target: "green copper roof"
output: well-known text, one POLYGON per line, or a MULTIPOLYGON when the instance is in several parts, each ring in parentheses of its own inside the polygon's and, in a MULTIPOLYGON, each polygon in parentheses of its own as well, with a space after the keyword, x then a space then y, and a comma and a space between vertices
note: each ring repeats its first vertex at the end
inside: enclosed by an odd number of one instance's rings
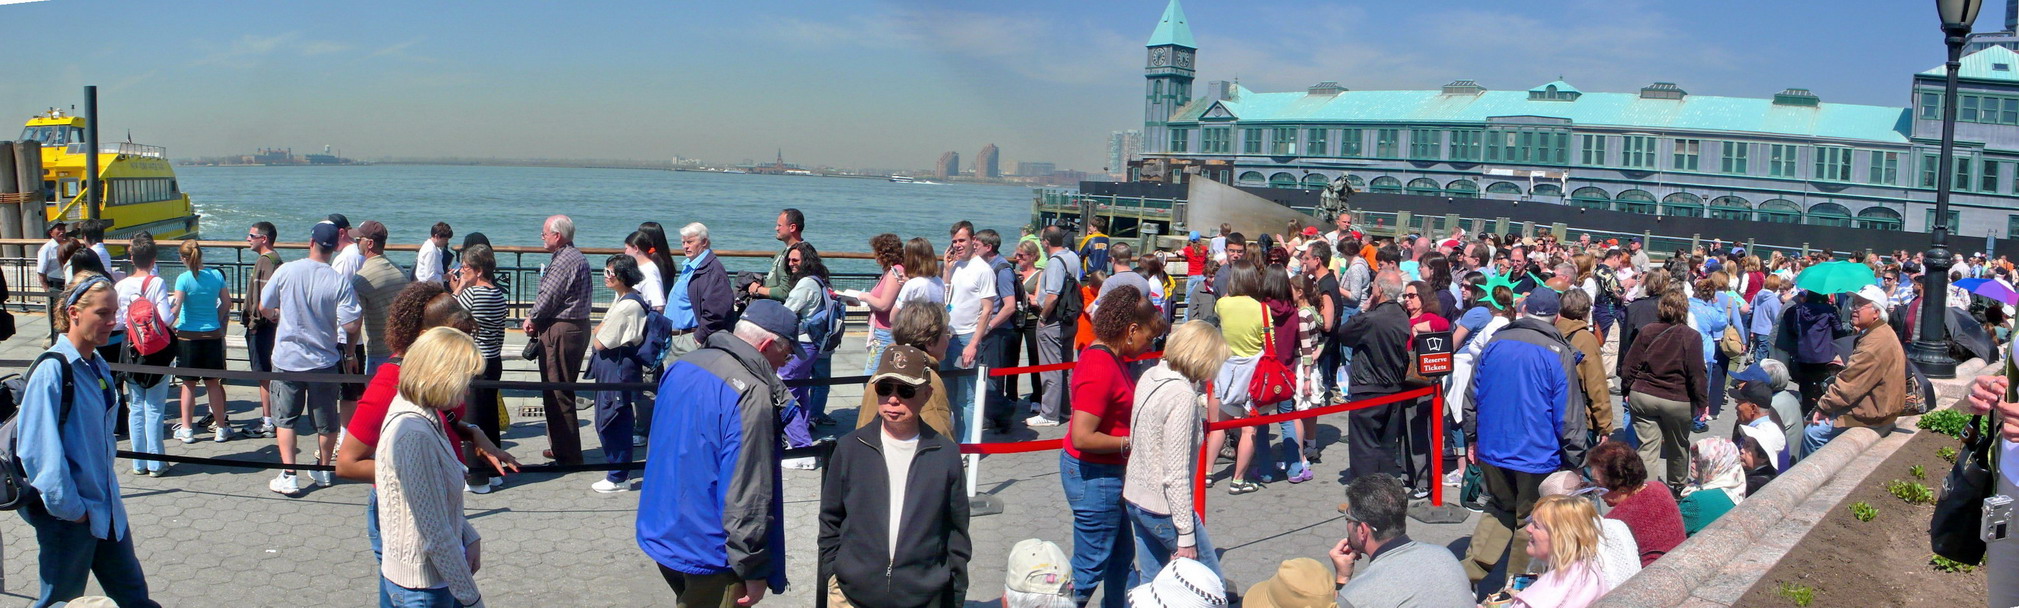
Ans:
POLYGON ((1217 102, 1241 122, 1324 123, 1484 123, 1489 117, 1532 116, 1567 118, 1577 125, 1586 126, 1757 133, 1906 144, 1911 115, 1905 108, 1827 103, 1812 106, 1776 105, 1772 100, 1692 95, 1679 100, 1645 99, 1634 93, 1584 93, 1574 101, 1531 101, 1527 91, 1487 91, 1480 94, 1444 94, 1440 91, 1349 91, 1334 95, 1311 95, 1304 92, 1256 93, 1236 85, 1234 99, 1217 101, 1197 98, 1179 110, 1172 122, 1197 122, 1217 102))
MULTIPOLYGON (((1966 79, 2005 81, 2019 81, 2019 59, 2019 54, 2003 47, 1992 46, 1966 56, 1960 61, 1959 78, 1966 79)), ((1927 76, 1945 77, 1945 68, 1939 65, 1919 74, 1927 76)))
POLYGON ((1188 21, 1178 1, 1171 0, 1146 46, 1176 45, 1196 49, 1197 45, 1193 38, 1188 21))
POLYGON ((1532 91, 1542 91, 1546 90, 1550 87, 1554 87, 1557 92, 1582 92, 1563 80, 1558 80, 1530 89, 1532 91))

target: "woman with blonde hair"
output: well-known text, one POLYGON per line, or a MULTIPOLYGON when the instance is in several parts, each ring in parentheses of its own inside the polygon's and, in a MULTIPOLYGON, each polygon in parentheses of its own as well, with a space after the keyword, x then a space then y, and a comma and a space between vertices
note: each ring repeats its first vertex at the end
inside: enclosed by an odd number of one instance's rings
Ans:
MULTIPOLYGON (((173 307, 169 312, 177 339, 177 367, 205 370, 225 370, 225 324, 232 302, 225 277, 218 269, 204 267, 202 249, 195 240, 184 240, 179 247, 181 258, 188 271, 176 278, 172 292, 173 307)), ((174 436, 185 444, 195 442, 192 418, 196 387, 200 382, 207 392, 216 442, 224 442, 238 435, 230 425, 226 406, 227 400, 221 379, 214 377, 181 376, 181 427, 174 436)))
POLYGON ((1535 563, 1546 563, 1550 567, 1535 582, 1514 596, 1514 606, 1538 608, 1583 608, 1596 602, 1611 590, 1601 567, 1600 532, 1597 511, 1590 500, 1566 495, 1553 495, 1537 500, 1526 528, 1530 539, 1526 552, 1535 563))
POLYGON ((1155 575, 1174 557, 1196 559, 1216 573, 1221 572, 1215 551, 1192 506, 1199 448, 1204 439, 1201 422, 1202 385, 1213 380, 1230 352, 1218 329, 1203 321, 1190 321, 1178 327, 1167 340, 1162 361, 1141 375, 1136 384, 1129 439, 1134 449, 1125 473, 1123 495, 1130 520, 1134 524, 1138 575, 1147 578, 1155 575))
POLYGON ((460 330, 439 326, 422 334, 406 352, 399 379, 398 393, 390 405, 374 455, 380 530, 383 541, 381 592, 391 597, 393 605, 446 608, 484 605, 473 577, 481 566, 479 536, 463 513, 464 467, 460 452, 442 425, 439 412, 461 404, 473 377, 483 372, 485 363, 473 340, 460 330))
POLYGON ((920 300, 936 305, 944 304, 947 291, 941 274, 942 260, 933 250, 930 241, 921 237, 914 237, 905 243, 903 250, 904 280, 898 291, 892 312, 899 311, 910 302, 920 300))

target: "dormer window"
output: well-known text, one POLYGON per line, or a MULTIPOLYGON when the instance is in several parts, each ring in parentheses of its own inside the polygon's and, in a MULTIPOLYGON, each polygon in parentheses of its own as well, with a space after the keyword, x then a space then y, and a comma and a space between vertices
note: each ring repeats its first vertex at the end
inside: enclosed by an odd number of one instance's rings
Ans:
POLYGON ((1530 89, 1528 97, 1529 101, 1574 101, 1581 96, 1581 92, 1567 83, 1560 80, 1534 89, 1530 89))
POLYGON ((2011 71, 2011 65, 2008 63, 1992 63, 1992 70, 1996 71, 2007 72, 2011 71))

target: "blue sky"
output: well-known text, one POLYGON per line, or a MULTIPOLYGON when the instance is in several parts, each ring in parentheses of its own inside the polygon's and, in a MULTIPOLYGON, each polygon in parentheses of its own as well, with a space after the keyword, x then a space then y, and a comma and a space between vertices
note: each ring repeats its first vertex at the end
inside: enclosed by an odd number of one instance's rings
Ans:
MULTIPOLYGON (((167 146, 177 157, 245 153, 259 146, 292 146, 299 152, 331 143, 352 156, 464 156, 661 159, 681 155, 728 161, 770 157, 780 147, 792 162, 863 168, 926 168, 946 149, 968 160, 987 142, 1001 146, 1004 162, 1045 161, 1093 171, 1102 167, 1107 132, 1141 126, 1143 45, 1165 0, 974 2, 386 2, 56 1, 0 6, 0 22, 19 35, 0 58, 0 111, 22 118, 49 106, 79 103, 81 85, 98 84, 108 133, 167 146), (33 31, 79 33, 37 39, 33 31)), ((1786 87, 1807 87, 1829 102, 1903 106, 1910 74, 1940 64, 1943 52, 1932 3, 1865 0, 1822 2, 1572 0, 1377 2, 1191 0, 1184 5, 1199 43, 1199 82, 1236 78, 1254 90, 1296 90, 1327 79, 1358 90, 1431 88, 1464 76, 1493 89, 1525 89, 1562 76, 1583 90, 1631 91, 1656 80, 1676 82, 1693 94, 1765 97, 1786 87)), ((1979 30, 2001 29, 2004 3, 1990 3, 1979 20, 1979 30)))

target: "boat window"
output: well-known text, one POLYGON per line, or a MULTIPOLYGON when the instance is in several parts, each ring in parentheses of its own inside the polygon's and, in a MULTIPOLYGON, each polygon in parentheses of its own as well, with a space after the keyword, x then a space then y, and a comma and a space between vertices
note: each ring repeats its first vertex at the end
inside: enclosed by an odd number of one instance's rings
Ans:
POLYGON ((81 130, 70 126, 54 125, 34 126, 25 127, 20 140, 38 142, 45 146, 59 146, 82 141, 82 135, 81 130))

